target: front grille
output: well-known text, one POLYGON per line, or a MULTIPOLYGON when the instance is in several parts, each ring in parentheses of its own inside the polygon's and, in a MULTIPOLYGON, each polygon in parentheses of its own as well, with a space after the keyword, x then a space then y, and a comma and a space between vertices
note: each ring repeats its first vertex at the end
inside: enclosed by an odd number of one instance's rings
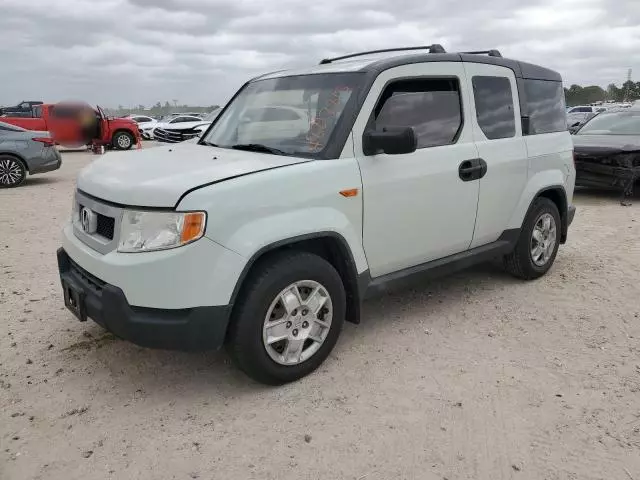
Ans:
POLYGON ((115 223, 115 219, 98 213, 97 216, 97 226, 96 233, 101 236, 110 240, 112 240, 114 236, 115 223))
POLYGON ((70 272, 80 279, 94 291, 97 293, 101 292, 106 283, 85 270, 77 264, 70 259, 70 272))
POLYGON ((199 132, 192 130, 188 130, 166 129, 156 128, 154 131, 154 138, 159 141, 163 142, 172 143, 176 143, 191 139, 198 136, 199 132))

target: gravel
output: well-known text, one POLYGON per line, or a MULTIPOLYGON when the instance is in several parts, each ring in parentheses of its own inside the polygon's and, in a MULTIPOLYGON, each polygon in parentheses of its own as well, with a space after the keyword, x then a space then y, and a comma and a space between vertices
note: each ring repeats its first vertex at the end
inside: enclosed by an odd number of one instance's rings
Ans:
POLYGON ((597 191, 576 194, 577 218, 550 274, 535 282, 520 282, 491 264, 365 303, 362 325, 347 324, 331 357, 314 375, 278 389, 255 384, 238 371, 223 352, 197 354, 147 350, 114 338, 92 322, 80 323, 64 308, 57 272, 55 250, 59 246, 61 225, 69 218, 75 175, 95 157, 87 153, 65 152, 61 170, 31 178, 20 188, 0 191, 0 443, 0 478, 65 480, 115 478, 368 479, 588 479, 640 477, 640 196, 627 208, 620 207, 617 195, 597 191))

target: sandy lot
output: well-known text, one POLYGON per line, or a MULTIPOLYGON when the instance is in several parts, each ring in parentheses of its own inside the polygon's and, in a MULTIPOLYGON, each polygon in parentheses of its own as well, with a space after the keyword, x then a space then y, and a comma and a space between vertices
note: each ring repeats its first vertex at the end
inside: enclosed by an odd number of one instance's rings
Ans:
POLYGON ((313 376, 281 388, 267 388, 251 382, 232 366, 224 353, 191 354, 146 350, 113 338, 92 322, 79 323, 63 308, 55 257, 61 226, 68 218, 76 173, 93 158, 85 153, 65 152, 62 170, 29 179, 22 188, 0 191, 0 479, 339 479, 362 480, 403 479, 513 479, 640 480, 640 195, 630 207, 621 207, 613 195, 600 192, 576 194, 577 218, 551 272, 543 279, 528 283, 517 281, 490 265, 366 303, 362 325, 347 325, 331 358, 313 376))

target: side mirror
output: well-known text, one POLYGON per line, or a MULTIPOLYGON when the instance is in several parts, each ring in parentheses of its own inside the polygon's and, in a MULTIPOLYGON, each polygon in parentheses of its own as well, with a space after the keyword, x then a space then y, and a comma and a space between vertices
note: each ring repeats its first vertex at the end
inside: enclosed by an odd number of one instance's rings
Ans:
POLYGON ((405 154, 414 152, 417 148, 417 139, 413 128, 409 127, 386 127, 381 130, 368 130, 363 135, 362 143, 364 155, 369 156, 384 153, 392 155, 397 154, 405 154))

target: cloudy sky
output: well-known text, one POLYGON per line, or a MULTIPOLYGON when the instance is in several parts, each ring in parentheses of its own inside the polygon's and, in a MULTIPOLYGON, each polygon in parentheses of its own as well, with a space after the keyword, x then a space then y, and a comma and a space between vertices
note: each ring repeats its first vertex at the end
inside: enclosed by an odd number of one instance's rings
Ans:
POLYGON ((82 100, 107 106, 147 104, 176 99, 179 103, 202 104, 224 103, 247 78, 267 71, 315 63, 325 56, 379 48, 440 43, 448 50, 499 48, 507 56, 551 67, 561 72, 566 83, 601 84, 624 81, 628 68, 634 68, 635 79, 640 81, 640 0, 458 0, 450 3, 440 0, 324 0, 317 2, 299 0, 0 0, 0 104, 14 104, 23 99, 62 100, 82 100))

